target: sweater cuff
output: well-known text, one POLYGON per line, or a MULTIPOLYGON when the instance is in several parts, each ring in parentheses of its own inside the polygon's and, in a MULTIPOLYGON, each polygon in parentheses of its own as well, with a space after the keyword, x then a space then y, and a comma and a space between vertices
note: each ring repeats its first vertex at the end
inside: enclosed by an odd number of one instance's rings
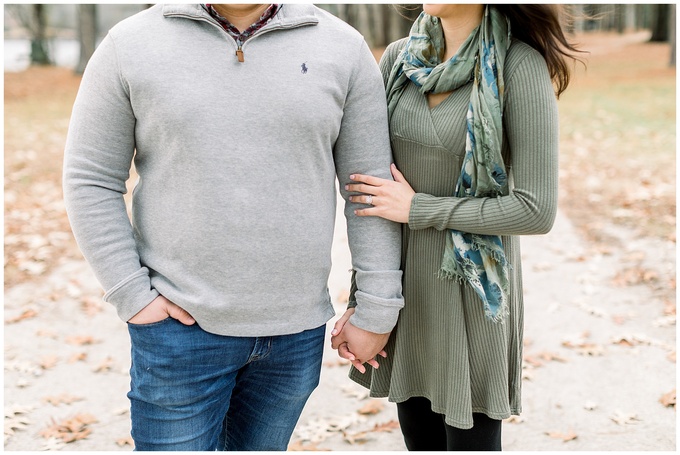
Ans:
POLYGON ((373 333, 383 334, 388 333, 393 329, 396 324, 400 310, 403 306, 403 298, 387 299, 382 299, 370 296, 360 291, 356 291, 357 303, 355 313, 350 317, 350 321, 354 326, 373 333))
POLYGON ((151 287, 148 268, 144 267, 139 270, 112 288, 104 295, 103 300, 114 305, 120 319, 126 322, 139 312, 158 296, 160 293, 151 287))

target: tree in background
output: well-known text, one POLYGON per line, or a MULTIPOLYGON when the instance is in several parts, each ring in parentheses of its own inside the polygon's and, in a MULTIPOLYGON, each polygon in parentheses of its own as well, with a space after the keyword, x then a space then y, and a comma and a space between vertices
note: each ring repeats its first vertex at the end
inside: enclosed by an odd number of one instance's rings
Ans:
POLYGON ((35 65, 47 65, 51 64, 50 54, 48 50, 47 33, 47 23, 48 5, 41 4, 25 5, 14 4, 16 5, 5 5, 5 11, 9 13, 19 24, 29 32, 31 43, 30 62, 35 65))
POLYGON ((96 47, 97 35, 96 8, 96 4, 79 4, 77 9, 78 13, 78 36, 80 44, 80 53, 79 62, 75 69, 76 74, 82 74, 86 66, 96 47))
POLYGON ((423 8, 419 5, 381 4, 318 4, 318 6, 346 22, 362 33, 369 46, 373 48, 381 48, 398 39, 408 36, 411 25, 423 8))

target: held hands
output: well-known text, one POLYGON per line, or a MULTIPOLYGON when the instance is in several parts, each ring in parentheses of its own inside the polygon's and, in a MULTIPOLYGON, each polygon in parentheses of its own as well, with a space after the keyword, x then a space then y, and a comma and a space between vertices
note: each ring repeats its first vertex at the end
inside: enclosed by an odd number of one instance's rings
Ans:
POLYGON ((415 192, 393 163, 390 168, 395 181, 359 174, 350 175, 350 179, 358 183, 349 184, 344 187, 350 192, 363 193, 362 195, 350 196, 349 201, 373 205, 369 208, 355 210, 356 216, 376 216, 400 223, 408 223, 411 203, 415 192))
POLYGON ((350 316, 354 313, 355 309, 350 307, 345 313, 336 323, 331 333, 331 338, 332 348, 337 350, 340 357, 350 360, 354 367, 363 374, 367 371, 363 364, 366 363, 377 369, 379 365, 376 359, 377 354, 385 358, 387 355, 383 348, 387 343, 390 333, 380 334, 366 331, 355 326, 349 321, 350 316))
POLYGON ((177 305, 171 302, 160 294, 149 304, 129 320, 128 323, 133 324, 149 324, 163 320, 170 317, 179 321, 185 325, 191 325, 195 323, 194 318, 186 311, 177 305))

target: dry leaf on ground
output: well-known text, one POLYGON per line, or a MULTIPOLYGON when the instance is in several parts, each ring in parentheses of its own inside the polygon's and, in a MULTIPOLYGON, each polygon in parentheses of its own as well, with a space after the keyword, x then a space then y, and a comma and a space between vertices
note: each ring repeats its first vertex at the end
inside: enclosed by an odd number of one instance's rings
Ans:
POLYGON ((79 346, 87 345, 91 345, 99 342, 99 340, 95 340, 93 336, 89 335, 80 335, 76 336, 70 336, 65 339, 66 343, 79 346))
POLYGON ((577 438, 577 434, 575 432, 571 431, 567 433, 557 432, 553 431, 551 432, 546 432, 545 434, 552 438, 556 439, 560 439, 564 442, 567 442, 573 440, 577 438))
POLYGON ((370 439, 367 432, 351 433, 343 432, 343 439, 350 444, 354 445, 355 444, 362 444, 366 443, 370 439))
POLYGON ((582 334, 568 338, 562 342, 562 346, 575 350, 578 354, 586 356, 600 356, 604 354, 604 350, 603 346, 587 341, 590 336, 589 332, 583 332, 582 334))
POLYGON ((642 420, 634 413, 625 413, 617 411, 612 415, 611 414, 610 419, 619 425, 624 425, 635 424, 642 420))
POLYGON ((398 421, 394 420, 390 420, 390 421, 380 424, 376 424, 372 430, 370 431, 375 432, 391 432, 396 429, 400 429, 400 425, 398 421))
POLYGON ((116 444, 121 447, 126 446, 134 447, 134 442, 131 436, 129 434, 127 437, 121 438, 116 441, 116 444))
POLYGON ((331 368, 345 366, 350 364, 349 360, 338 357, 331 360, 324 361, 323 363, 323 367, 327 367, 331 368))
POLYGON ((89 355, 85 352, 81 352, 73 354, 70 358, 69 357, 68 363, 75 363, 79 361, 86 361, 88 356, 89 355))
POLYGON ((5 322, 7 324, 11 324, 15 323, 38 316, 38 315, 37 311, 30 309, 24 311, 19 315, 9 319, 6 319, 5 322))
POLYGON ((357 412, 362 415, 371 415, 376 414, 382 411, 385 406, 383 402, 377 399, 373 399, 368 402, 361 408, 357 412))
POLYGON ((14 405, 10 407, 5 407, 4 412, 4 442, 6 443, 14 434, 15 430, 22 430, 32 423, 25 415, 29 413, 34 408, 29 406, 14 405))
POLYGON ((44 356, 41 360, 39 364, 39 365, 43 370, 47 370, 52 368, 55 367, 59 360, 59 357, 55 355, 51 355, 47 356, 44 356))
POLYGON ((598 406, 598 404, 590 401, 589 401, 584 404, 584 409, 591 411, 595 410, 598 406))
POLYGON ((99 313, 103 310, 102 304, 99 298, 95 298, 90 296, 86 296, 81 299, 81 308, 84 313, 88 316, 92 317, 99 313))
POLYGON ((657 281, 659 277, 658 273, 656 271, 639 267, 632 267, 619 271, 613 279, 612 282, 615 286, 623 287, 636 285, 650 283, 657 281))
POLYGON ((289 444, 287 450, 290 451, 330 451, 330 449, 320 448, 314 443, 306 443, 302 440, 298 440, 289 444))
POLYGON ((68 405, 74 402, 84 400, 84 397, 78 397, 65 393, 55 396, 48 396, 43 398, 43 402, 44 401, 55 406, 57 406, 63 403, 68 405))
POLYGON ((525 418, 521 416, 513 415, 508 418, 503 420, 503 422, 511 424, 520 424, 525 422, 525 418))
POLYGON ((336 298, 336 301, 341 304, 345 304, 348 303, 350 295, 350 291, 347 289, 342 289, 338 294, 336 298))
POLYGON ((60 439, 66 443, 71 443, 81 439, 87 438, 92 431, 89 427, 90 424, 97 422, 97 419, 93 416, 89 414, 79 414, 71 418, 68 418, 58 423, 53 419, 51 425, 45 429, 41 430, 39 434, 47 439, 54 438, 60 439))
POLYGON ((99 365, 92 369, 96 373, 106 372, 112 370, 112 369, 114 365, 114 361, 112 357, 106 357, 99 365))
POLYGON ((665 394, 661 397, 659 401, 666 407, 675 407, 676 405, 676 389, 673 389, 672 391, 665 394))

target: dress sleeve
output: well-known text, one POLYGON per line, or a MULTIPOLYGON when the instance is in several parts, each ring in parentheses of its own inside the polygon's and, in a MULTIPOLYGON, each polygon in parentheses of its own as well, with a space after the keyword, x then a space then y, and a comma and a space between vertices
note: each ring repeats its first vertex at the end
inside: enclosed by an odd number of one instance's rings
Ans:
POLYGON ((556 99, 545 61, 539 53, 525 46, 506 82, 506 95, 503 119, 506 138, 511 157, 510 178, 513 183, 508 195, 494 198, 478 198, 438 197, 417 192, 412 201, 409 219, 410 230, 433 228, 438 230, 453 229, 469 233, 493 235, 511 235, 544 234, 551 229, 557 210, 558 168, 558 116, 556 99))

